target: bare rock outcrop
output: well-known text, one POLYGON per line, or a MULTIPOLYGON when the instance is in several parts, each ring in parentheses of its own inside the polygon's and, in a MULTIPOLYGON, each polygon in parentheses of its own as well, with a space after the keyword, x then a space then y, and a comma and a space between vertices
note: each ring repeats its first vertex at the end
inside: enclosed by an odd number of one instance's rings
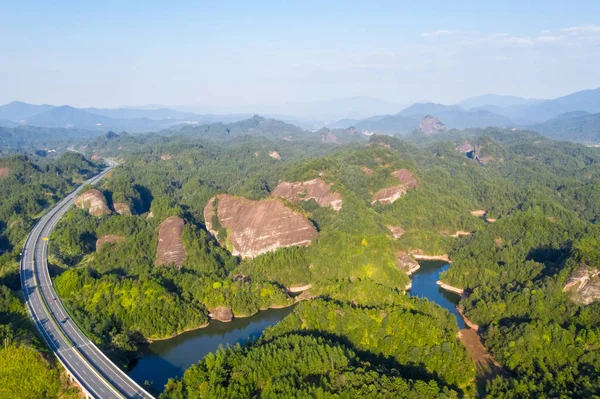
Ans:
POLYGON ((115 235, 105 235, 98 239, 96 243, 96 251, 100 250, 104 244, 109 243, 115 244, 120 242, 124 240, 125 238, 121 236, 115 235))
POLYGON ((420 122, 419 129, 426 135, 432 135, 444 130, 445 130, 445 126, 439 119, 435 117, 430 115, 426 115, 420 122))
POLYGON ((101 158, 97 155, 92 155, 91 158, 92 161, 99 161, 101 158))
POLYGON ((391 173, 391 175, 395 177, 400 181, 400 185, 384 188, 378 191, 373 195, 371 203, 373 205, 378 202, 381 204, 391 204, 401 197, 410 189, 418 188, 418 182, 412 173, 406 169, 401 169, 391 173))
POLYGON ((186 252, 181 238, 184 226, 184 221, 181 217, 171 216, 163 221, 159 230, 158 242, 155 265, 163 265, 174 264, 178 266, 181 266, 186 257, 186 252))
POLYGON ((308 245, 318 234, 313 225, 301 214, 290 209, 279 199, 274 198, 261 201, 254 201, 243 198, 222 194, 210 200, 204 209, 204 216, 207 229, 225 245, 230 248, 233 255, 252 258, 264 253, 269 252, 281 247, 308 245), (219 231, 222 227, 227 233, 227 238, 220 237, 219 231), (217 218, 213 220, 215 209, 217 218), (215 227, 214 221, 221 225, 215 227))
POLYGON ((322 132, 321 137, 321 142, 330 143, 337 143, 338 138, 337 137, 331 130, 326 130, 328 131, 322 132))
POLYGON ((386 226, 388 229, 392 234, 392 235, 395 239, 399 239, 405 232, 405 231, 402 227, 398 226, 393 226, 390 225, 386 226))
POLYGON ((456 151, 460 152, 461 153, 468 153, 474 150, 473 146, 467 141, 465 139, 460 145, 456 147, 456 151))
POLYGON ((269 151, 268 154, 271 158, 278 160, 281 160, 281 156, 280 155, 277 151, 269 151))
POLYGON ((103 193, 96 189, 91 189, 79 195, 75 200, 75 205, 79 208, 83 209, 87 209, 90 215, 95 216, 109 215, 111 212, 104 197, 103 193))
POLYGON ((232 309, 228 307, 224 306, 217 306, 209 311, 209 316, 211 319, 218 320, 222 322, 230 322, 233 318, 233 316, 232 309))
POLYGON ((126 203, 121 202, 113 203, 113 207, 115 211, 116 212, 120 215, 124 215, 131 216, 132 212, 130 206, 126 203))
POLYGON ((407 275, 410 275, 420 268, 419 264, 412 256, 404 252, 400 252, 396 254, 396 263, 398 267, 407 273, 407 275))
POLYGON ((3 167, 1 168, 0 169, 0 177, 7 177, 9 175, 10 169, 7 167, 3 167))
POLYGON ((400 181, 402 185, 408 189, 412 189, 418 187, 418 182, 412 173, 412 172, 407 169, 398 169, 390 174, 395 177, 400 181))
POLYGON ((320 207, 330 207, 336 211, 340 211, 342 204, 342 199, 341 194, 332 192, 331 189, 332 183, 327 184, 320 178, 315 179, 303 182, 281 182, 273 192, 272 195, 278 197, 284 198, 291 202, 299 203, 306 200, 314 199, 320 207))
POLYGON ((586 305, 596 301, 600 300, 600 278, 598 269, 582 264, 572 273, 563 289, 563 291, 571 293, 574 301, 578 303, 586 305))

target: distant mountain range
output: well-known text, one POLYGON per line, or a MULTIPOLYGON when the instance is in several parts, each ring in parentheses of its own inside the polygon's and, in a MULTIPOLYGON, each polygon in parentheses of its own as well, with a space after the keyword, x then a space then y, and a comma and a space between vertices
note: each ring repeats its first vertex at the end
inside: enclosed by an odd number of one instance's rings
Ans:
POLYGON ((420 120, 427 115, 435 116, 448 128, 462 129, 467 128, 504 127, 529 128, 553 137, 576 141, 595 142, 594 124, 595 118, 594 114, 600 113, 600 89, 580 91, 560 98, 546 100, 521 98, 512 96, 486 95, 468 98, 455 105, 447 105, 432 103, 416 103, 394 114, 376 116, 357 121, 344 119, 330 125, 340 127, 354 126, 358 129, 381 134, 406 134, 418 129, 420 120))
MULTIPOLYGON (((543 100, 489 94, 468 98, 454 105, 430 103, 417 103, 398 111, 398 106, 390 102, 364 97, 307 103, 292 103, 279 106, 269 106, 269 113, 262 113, 270 121, 277 120, 287 126, 282 131, 289 131, 291 125, 300 130, 315 132, 321 128, 344 130, 352 126, 359 132, 400 135, 408 134, 418 128, 422 118, 429 115, 439 119, 448 129, 481 128, 490 126, 501 127, 529 128, 550 136, 570 140, 571 134, 578 141, 596 141, 595 128, 596 114, 600 114, 600 89, 581 91, 555 99, 543 100), (328 115, 344 115, 336 122, 324 118, 328 115), (305 119, 309 116, 315 119, 305 119)), ((70 106, 36 105, 15 101, 0 107, 0 126, 14 128, 21 126, 73 129, 100 132, 113 131, 127 131, 131 133, 167 130, 178 130, 184 126, 198 127, 220 123, 224 124, 253 119, 251 114, 241 113, 219 114, 199 114, 186 109, 175 109, 157 106, 106 109, 98 108, 75 108, 70 106)), ((269 121, 273 129, 279 128, 269 121)))

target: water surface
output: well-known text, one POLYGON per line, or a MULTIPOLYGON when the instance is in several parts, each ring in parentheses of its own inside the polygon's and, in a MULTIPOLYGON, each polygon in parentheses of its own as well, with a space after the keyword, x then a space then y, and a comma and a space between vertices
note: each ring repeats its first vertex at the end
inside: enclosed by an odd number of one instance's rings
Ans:
POLYGON ((420 267, 412 276, 412 286, 409 292, 411 296, 423 297, 443 307, 456 316, 457 322, 460 329, 466 328, 464 321, 456 309, 456 305, 459 303, 460 297, 458 294, 441 289, 436 283, 439 279, 440 273, 448 269, 451 264, 441 261, 425 261, 419 261, 420 267))
POLYGON ((259 312, 252 317, 236 319, 228 323, 216 321, 211 321, 209 327, 187 332, 173 338, 155 342, 149 345, 142 355, 132 367, 129 373, 130 377, 140 384, 150 381, 150 389, 155 392, 162 392, 169 378, 181 377, 186 369, 200 360, 210 352, 215 352, 220 345, 224 346, 247 342, 250 339, 258 338, 264 329, 277 323, 293 310, 293 306, 282 309, 271 309, 259 312))

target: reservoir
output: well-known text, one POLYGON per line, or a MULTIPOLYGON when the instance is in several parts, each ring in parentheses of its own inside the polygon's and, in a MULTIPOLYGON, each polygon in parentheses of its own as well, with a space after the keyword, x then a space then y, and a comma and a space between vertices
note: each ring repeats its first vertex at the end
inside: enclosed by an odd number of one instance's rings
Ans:
POLYGON ((227 323, 212 320, 207 327, 187 332, 172 338, 151 343, 137 361, 132 365, 129 376, 142 386, 149 381, 149 388, 154 393, 161 393, 169 378, 181 377, 186 369, 199 361, 210 352, 214 352, 221 346, 233 345, 237 343, 243 344, 249 340, 255 339, 268 327, 275 324, 292 312, 293 306, 281 309, 269 309, 258 313, 248 318, 239 318, 227 323))
POLYGON ((466 326, 462 318, 457 311, 456 307, 461 297, 457 294, 443 290, 436 283, 439 279, 440 273, 448 269, 451 264, 441 261, 433 261, 423 260, 419 262, 420 267, 415 273, 411 275, 412 281, 412 286, 409 292, 412 296, 428 298, 427 299, 436 303, 456 316, 459 329, 464 329, 466 326))
MULTIPOLYGON (((214 352, 221 346, 233 345, 237 343, 243 344, 249 340, 256 339, 266 328, 275 324, 292 312, 294 306, 286 308, 261 311, 252 317, 235 319, 228 323, 213 321, 207 327, 187 332, 172 338, 151 343, 142 354, 140 358, 132 365, 129 376, 143 386, 147 381, 151 392, 156 393, 162 392, 169 378, 181 377, 185 370, 202 359, 210 352, 214 352)), ((409 292, 412 296, 423 297, 436 303, 455 315, 460 329, 466 328, 463 320, 456 309, 460 296, 454 293, 442 290, 436 283, 439 279, 439 274, 449 268, 449 264, 442 261, 425 261, 419 261, 420 267, 412 276, 412 286, 409 292)))

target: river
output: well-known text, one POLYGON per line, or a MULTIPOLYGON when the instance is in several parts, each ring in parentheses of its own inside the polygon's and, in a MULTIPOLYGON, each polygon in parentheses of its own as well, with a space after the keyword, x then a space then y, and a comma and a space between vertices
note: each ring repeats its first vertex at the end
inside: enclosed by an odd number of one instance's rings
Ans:
POLYGON ((129 373, 130 377, 140 384, 150 381, 150 388, 155 393, 161 393, 169 378, 181 377, 186 369, 200 360, 210 352, 215 352, 220 345, 226 346, 246 342, 250 339, 256 339, 266 328, 279 322, 293 310, 293 306, 286 308, 261 311, 251 317, 235 319, 228 323, 213 321, 207 327, 187 332, 172 338, 151 343, 132 367, 129 373))
MULTIPOLYGON (((262 311, 251 317, 236 319, 228 323, 224 323, 217 321, 211 321, 210 325, 204 328, 187 332, 173 338, 157 341, 149 345, 132 367, 128 375, 142 385, 148 380, 151 390, 155 393, 161 393, 169 378, 181 377, 186 369, 200 360, 210 352, 215 352, 220 345, 226 346, 246 342, 250 339, 255 339, 268 327, 277 323, 292 311, 293 307, 279 309, 271 309, 262 311)), ((456 308, 461 296, 442 290, 436 283, 439 278, 439 274, 449 267, 448 263, 441 261, 419 261, 420 267, 412 276, 412 286, 409 292, 412 296, 424 297, 436 303, 455 315, 460 329, 467 328, 456 308)))
POLYGON ((440 273, 448 269, 451 265, 443 261, 430 261, 424 260, 419 261, 420 267, 415 273, 411 275, 412 281, 412 286, 409 292, 411 296, 424 297, 431 301, 436 303, 456 316, 459 329, 463 329, 467 327, 455 306, 459 303, 460 295, 443 290, 436 283, 439 279, 440 273))

